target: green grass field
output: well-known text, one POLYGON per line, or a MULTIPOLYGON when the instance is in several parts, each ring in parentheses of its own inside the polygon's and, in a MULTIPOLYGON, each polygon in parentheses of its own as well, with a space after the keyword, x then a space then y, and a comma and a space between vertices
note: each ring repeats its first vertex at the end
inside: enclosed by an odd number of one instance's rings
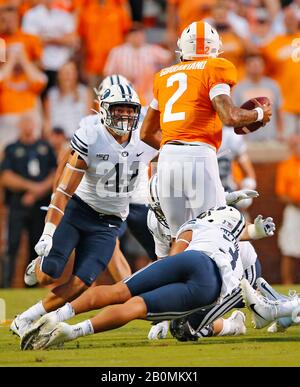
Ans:
MULTIPOLYGON (((0 327, 0 366, 104 366, 111 367, 118 366, 122 367, 131 366, 225 366, 300 366, 300 326, 290 328, 286 333, 270 334, 264 330, 254 330, 251 326, 250 317, 247 313, 247 326, 248 330, 246 336, 210 338, 191 343, 180 343, 171 338, 159 341, 149 342, 147 336, 150 324, 143 321, 135 321, 120 329, 84 338, 65 345, 64 349, 58 349, 43 351, 36 351, 20 352, 18 338, 10 333, 8 325, 0 327)), ((45 292, 39 289, 5 290, 0 290, 0 297, 6 301, 8 319, 12 319, 14 315, 24 310, 42 297, 45 292)), ((89 313, 73 320, 80 321, 93 315, 89 313)), ((288 289, 277 286, 279 290, 286 293, 288 289)), ((300 286, 296 289, 300 292, 300 286)))

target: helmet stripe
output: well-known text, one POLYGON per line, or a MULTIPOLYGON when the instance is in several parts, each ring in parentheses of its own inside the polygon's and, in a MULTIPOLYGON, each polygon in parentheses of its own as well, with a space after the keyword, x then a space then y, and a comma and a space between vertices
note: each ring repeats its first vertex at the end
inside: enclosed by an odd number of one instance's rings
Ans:
POLYGON ((196 22, 196 54, 201 55, 205 54, 204 50, 205 48, 204 42, 205 40, 205 26, 204 22, 200 21, 202 22, 196 22))
POLYGON ((114 85, 113 76, 111 76, 109 77, 110 81, 110 84, 113 85, 114 85))
POLYGON ((131 100, 132 96, 132 91, 129 85, 126 85, 130 98, 131 100))
POLYGON ((120 88, 122 94, 122 98, 124 98, 125 100, 126 96, 126 93, 124 88, 122 84, 119 84, 119 88, 120 88))

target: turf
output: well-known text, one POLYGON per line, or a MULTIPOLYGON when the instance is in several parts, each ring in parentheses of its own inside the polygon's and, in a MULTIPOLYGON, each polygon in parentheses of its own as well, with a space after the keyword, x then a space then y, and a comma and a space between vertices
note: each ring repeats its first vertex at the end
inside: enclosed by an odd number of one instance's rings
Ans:
MULTIPOLYGON (((135 321, 122 328, 93 336, 83 338, 65 345, 64 349, 58 349, 43 351, 36 351, 20 352, 18 338, 10 334, 8 325, 0 326, 0 366, 105 366, 110 367, 121 366, 161 366, 291 366, 300 366, 300 326, 292 327, 285 333, 271 334, 267 333, 266 329, 260 330, 252 329, 249 315, 247 313, 247 334, 244 336, 212 338, 202 339, 195 343, 181 343, 176 341, 169 336, 165 340, 149 342, 147 336, 150 324, 144 321, 135 321)), ((5 290, 0 290, 0 298, 5 299, 7 310, 7 319, 12 319, 16 314, 30 306, 42 297, 45 291, 39 289, 5 290)), ((88 313, 73 320, 80 321, 93 315, 93 313, 88 313)), ((278 286, 276 288, 284 293, 288 292, 286 288, 278 286)))

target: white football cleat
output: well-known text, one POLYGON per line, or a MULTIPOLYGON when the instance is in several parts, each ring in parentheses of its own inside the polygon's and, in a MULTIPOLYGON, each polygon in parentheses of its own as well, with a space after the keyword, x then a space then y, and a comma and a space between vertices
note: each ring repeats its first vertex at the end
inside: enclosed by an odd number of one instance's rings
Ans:
POLYGON ((271 301, 260 295, 255 291, 247 280, 244 277, 241 281, 241 287, 244 300, 245 304, 252 313, 252 320, 256 329, 260 329, 268 325, 275 320, 277 316, 276 301, 271 301))
POLYGON ((228 319, 231 323, 231 327, 233 330, 232 335, 245 335, 246 333, 246 328, 245 324, 246 318, 244 313, 238 310, 236 311, 234 311, 228 319))
POLYGON ((164 339, 166 338, 168 333, 169 327, 169 321, 162 321, 152 326, 148 334, 148 338, 149 340, 164 339))
POLYGON ((27 286, 33 286, 37 284, 38 283, 35 271, 36 265, 40 259, 40 257, 37 257, 37 258, 31 261, 28 265, 25 271, 24 276, 24 281, 27 286))
POLYGON ((12 322, 10 326, 10 331, 14 332, 12 333, 20 337, 22 337, 27 330, 33 325, 33 321, 25 318, 21 319, 18 314, 12 322))
MULTIPOLYGON (((276 291, 267 281, 261 277, 258 278, 256 283, 259 290, 263 296, 271 300, 280 300, 284 301, 291 300, 296 296, 296 292, 290 290, 288 296, 282 294, 276 291)), ((278 319, 275 323, 270 326, 267 330, 270 333, 285 332, 289 326, 293 325, 293 321, 291 317, 283 317, 278 319)))
POLYGON ((40 333, 37 337, 35 342, 33 345, 33 349, 37 350, 40 349, 44 349, 55 346, 61 346, 66 342, 70 341, 74 339, 74 335, 72 326, 66 323, 62 322, 59 322, 50 332, 46 333, 40 333))
POLYGON ((53 330, 53 329, 58 323, 56 311, 53 311, 43 316, 33 324, 26 331, 23 335, 21 341, 21 350, 29 350, 34 349, 34 344, 38 336, 44 334, 48 333, 53 330))

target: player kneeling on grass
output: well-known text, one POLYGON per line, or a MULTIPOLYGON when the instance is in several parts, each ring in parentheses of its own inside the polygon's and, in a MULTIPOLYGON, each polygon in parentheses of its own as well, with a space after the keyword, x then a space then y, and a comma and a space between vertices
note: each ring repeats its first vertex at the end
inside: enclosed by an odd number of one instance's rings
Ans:
POLYGON ((205 211, 197 221, 197 227, 191 231, 186 231, 186 224, 178 234, 177 243, 178 249, 185 248, 184 252, 157 261, 142 269, 124 281, 110 286, 100 286, 89 289, 74 301, 53 312, 46 315, 36 322, 32 328, 25 333, 21 341, 21 349, 41 349, 73 340, 78 337, 114 329, 122 326, 135 319, 159 320, 172 319, 186 316, 204 307, 215 305, 237 289, 243 274, 243 268, 238 252, 239 248, 237 240, 245 227, 244 215, 234 208, 225 206, 205 211), (113 304, 118 304, 106 308, 93 318, 72 326, 62 322, 78 314, 113 304))

